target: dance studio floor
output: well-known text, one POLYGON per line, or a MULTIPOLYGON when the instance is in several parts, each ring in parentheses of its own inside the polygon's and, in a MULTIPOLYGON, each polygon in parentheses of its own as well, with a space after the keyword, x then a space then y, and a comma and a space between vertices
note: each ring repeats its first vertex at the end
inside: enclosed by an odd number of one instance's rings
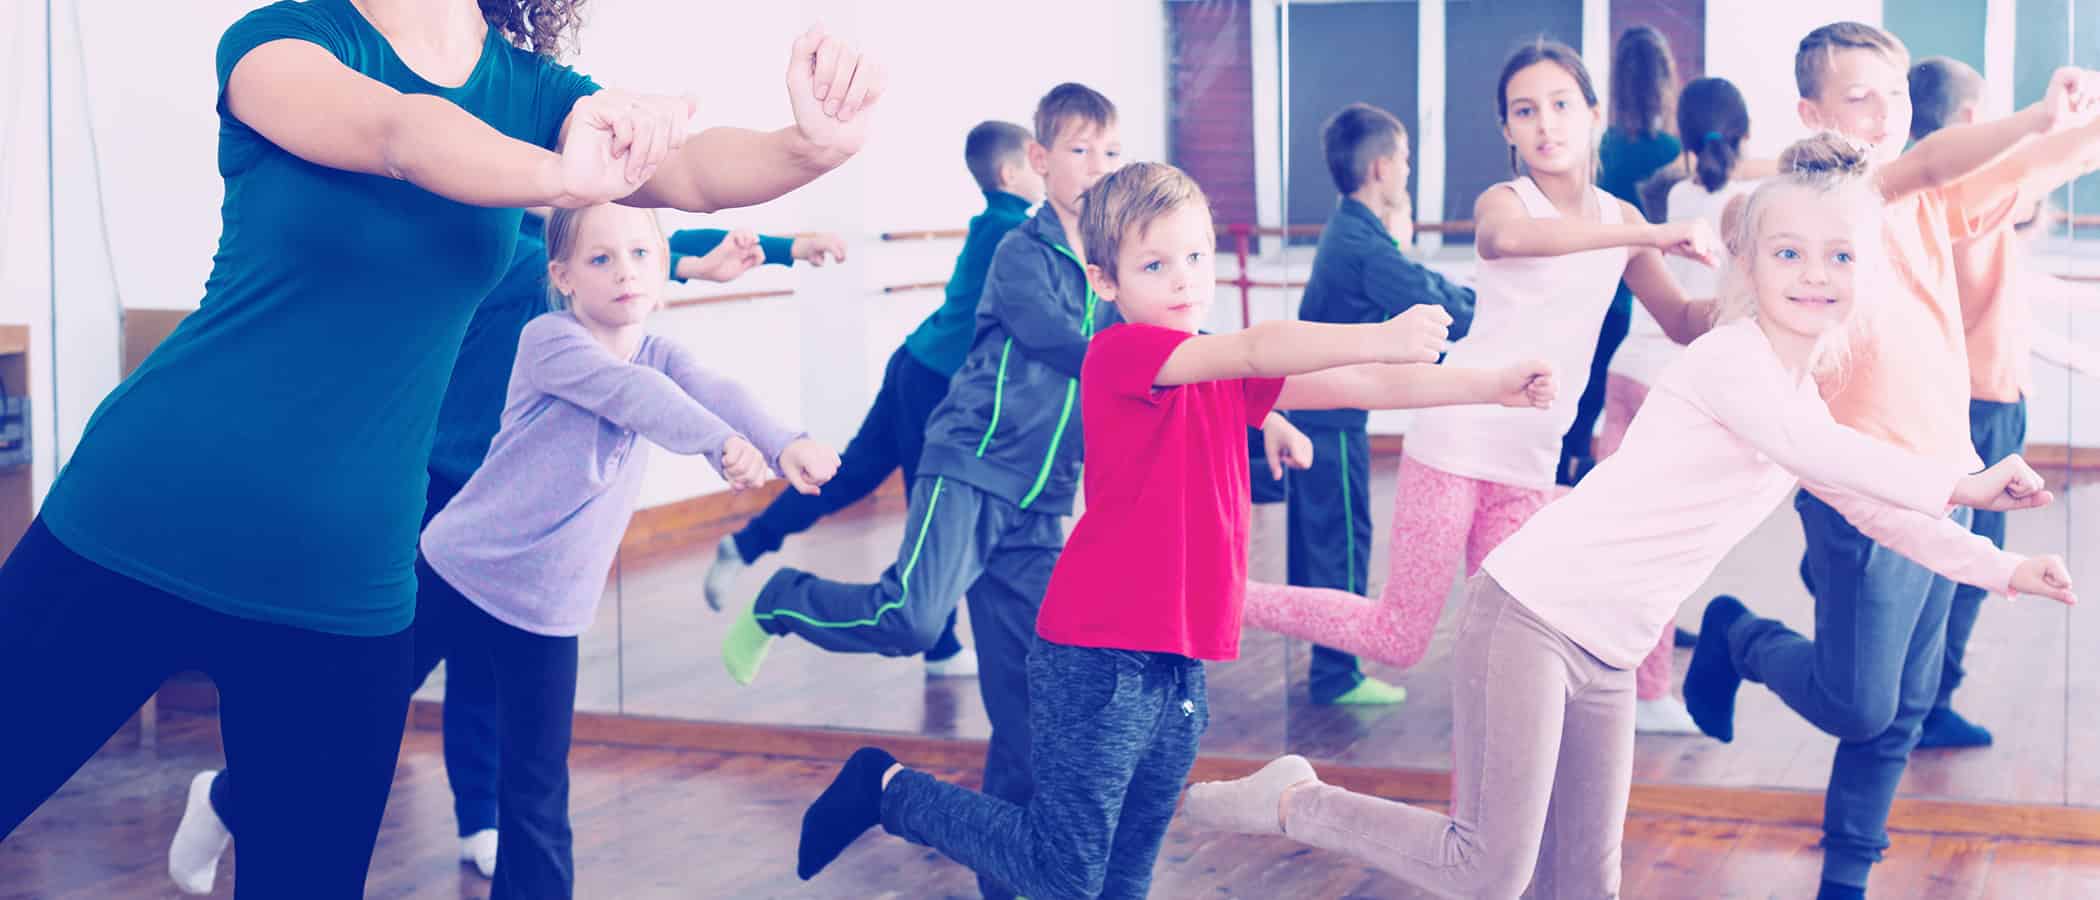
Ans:
MULTIPOLYGON (((926 678, 917 660, 827 654, 795 639, 777 642, 756 685, 739 689, 722 674, 716 651, 725 620, 699 602, 700 584, 713 546, 626 564, 596 630, 587 636, 581 705, 593 709, 685 718, 830 726, 983 738, 987 728, 973 681, 926 678)), ((2100 644, 2100 608, 2068 611, 2048 601, 1996 602, 1986 607, 1972 642, 1969 677, 1957 706, 1997 733, 1998 744, 1986 750, 1916 753, 1904 784, 1905 795, 2003 802, 2100 804, 2100 768, 2065 764, 2100 752, 2100 720, 2066 716, 2066 711, 2100 708, 2100 658, 2067 650, 2100 644)), ((1409 689, 1408 703, 1386 708, 1313 707, 1304 700, 1305 644, 1250 630, 1239 661, 1211 667, 1213 720, 1206 751, 1260 755, 1289 751, 1347 763, 1441 769, 1449 765, 1449 653, 1461 600, 1455 592, 1430 653, 1414 670, 1372 669, 1409 689)), ((1744 686, 1736 742, 1727 746, 1699 737, 1641 737, 1636 778, 1646 782, 1822 789, 1835 742, 1802 722, 1760 686, 1744 686)), ((1736 593, 1758 610, 1809 630, 1812 605, 1795 572, 1801 541, 1798 521, 1787 504, 1726 562, 1681 619, 1694 628, 1704 599, 1719 590, 1736 593)), ((903 522, 901 503, 893 497, 821 524, 752 572, 744 585, 754 591, 776 565, 792 564, 837 577, 872 578, 895 554, 903 522)), ((2062 552, 2073 535, 2100 535, 2100 488, 2084 485, 2051 509, 2012 516, 2011 544, 2029 552, 2062 552)), ((1283 508, 1257 507, 1253 567, 1256 578, 1282 580, 1283 508)), ((1382 584, 1393 499, 1393 459, 1374 462, 1373 505, 1376 527, 1371 584, 1382 584)), ((2087 560, 2071 557, 2074 573, 2100 581, 2100 553, 2087 560)), ((1679 650, 1679 674, 1690 652, 1679 650)))
MULTIPOLYGON (((814 883, 798 883, 791 870, 799 812, 831 774, 824 764, 749 756, 582 745, 572 755, 578 897, 630 900, 808 898, 883 900, 975 897, 971 876, 931 852, 878 834, 865 838, 814 883)), ((174 713, 164 719, 157 749, 144 750, 122 735, 0 847, 0 900, 90 900, 177 897, 165 874, 165 844, 180 814, 189 775, 220 760, 214 718, 174 713)), ((1793 898, 1813 894, 1819 858, 1813 829, 1636 816, 1628 825, 1623 895, 1634 898, 1793 898)), ((1899 833, 1873 885, 1876 896, 2040 899, 2100 896, 2100 847, 1899 833)), ((1177 826, 1163 850, 1152 896, 1163 898, 1343 898, 1395 900, 1425 896, 1364 865, 1276 839, 1193 833, 1177 826)), ((368 887, 369 898, 486 898, 489 883, 459 864, 437 733, 415 730, 406 741, 368 887)), ((231 868, 222 868, 215 897, 232 897, 231 868)))

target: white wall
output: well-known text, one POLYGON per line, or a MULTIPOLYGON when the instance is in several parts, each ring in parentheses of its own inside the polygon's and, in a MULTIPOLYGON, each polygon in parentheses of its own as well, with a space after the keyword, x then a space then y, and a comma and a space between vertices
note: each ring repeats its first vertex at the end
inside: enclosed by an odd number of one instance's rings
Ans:
MULTIPOLYGON (((32 379, 37 385, 30 393, 32 405, 33 479, 40 496, 52 473, 51 361, 48 184, 45 115, 45 58, 43 5, 23 2, 0 7, 0 44, 8 53, 0 59, 0 216, 0 324, 28 324, 31 332, 32 379)), ((8 391, 21 393, 23 385, 9 384, 8 391)))
MULTIPOLYGON (((1027 125, 1036 97, 1059 80, 1083 80, 1119 104, 1125 145, 1132 158, 1159 158, 1165 149, 1165 14, 1158 3, 1074 0, 1047 17, 1039 3, 914 0, 908 14, 851 0, 804 0, 798 3, 642 2, 592 3, 575 66, 608 85, 697 96, 703 123, 772 128, 789 123, 783 78, 789 44, 813 20, 856 36, 888 63, 892 79, 873 140, 857 160, 804 190, 762 207, 708 217, 665 215, 667 227, 753 227, 762 231, 835 230, 851 241, 851 262, 824 271, 764 269, 727 288, 674 287, 674 296, 792 287, 797 297, 666 311, 653 326, 754 387, 773 409, 829 441, 844 442, 866 408, 890 350, 941 297, 936 291, 882 296, 880 285, 945 279, 959 242, 883 246, 873 238, 882 230, 960 228, 982 205, 961 161, 962 135, 979 119, 1002 118, 1027 125)), ((88 412, 116 382, 119 305, 193 309, 199 298, 218 234, 213 48, 226 25, 260 3, 243 0, 142 4, 113 0, 57 0, 59 245, 61 442, 69 448, 88 412), (77 9, 78 48, 70 30, 77 9)), ((8 4, 35 53, 10 54, 5 85, 30 94, 8 129, 9 214, 0 320, 47 324, 43 209, 41 3, 8 4)), ((642 504, 665 503, 721 487, 704 463, 659 453, 642 504)), ((53 441, 40 430, 37 445, 47 455, 53 441)), ((44 401, 39 428, 53 420, 44 401)))
POLYGON ((1706 11, 1705 73, 1730 80, 1743 92, 1752 122, 1748 154, 1769 157, 1807 133, 1797 113, 1799 95, 1793 73, 1794 52, 1801 38, 1817 27, 1840 20, 1852 20, 1878 26, 1882 19, 1882 0, 1795 0, 1791 2, 1733 2, 1729 0, 1709 0, 1706 11))

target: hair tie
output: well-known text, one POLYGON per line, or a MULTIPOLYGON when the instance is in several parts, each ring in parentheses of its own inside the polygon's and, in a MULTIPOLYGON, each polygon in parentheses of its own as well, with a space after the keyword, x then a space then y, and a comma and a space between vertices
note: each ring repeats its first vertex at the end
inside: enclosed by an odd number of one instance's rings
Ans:
POLYGON ((1715 143, 1724 141, 1725 137, 1718 131, 1710 131, 1704 136, 1704 141, 1708 143, 1715 143))

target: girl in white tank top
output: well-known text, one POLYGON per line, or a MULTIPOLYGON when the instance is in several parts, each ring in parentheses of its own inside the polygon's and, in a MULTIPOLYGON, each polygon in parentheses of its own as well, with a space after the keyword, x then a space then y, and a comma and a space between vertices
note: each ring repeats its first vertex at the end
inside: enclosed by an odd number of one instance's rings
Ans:
MULTIPOLYGON (((1514 169, 1521 160, 1523 175, 1488 189, 1476 203, 1477 305, 1472 329, 1447 355, 1449 364, 1486 368, 1539 358, 1551 362, 1563 383, 1586 374, 1608 306, 1622 278, 1675 339, 1688 342, 1711 324, 1706 304, 1690 301, 1663 265, 1663 252, 1710 260, 1720 242, 1704 224, 1649 225, 1633 208, 1591 184, 1599 119, 1596 94, 1578 57, 1562 45, 1542 41, 1519 50, 1503 73, 1497 96, 1514 169)), ((1562 437, 1574 417, 1579 390, 1562 390, 1550 409, 1519 411, 1460 406, 1423 410, 1410 426, 1400 467, 1390 546, 1390 570, 1378 603, 1364 605, 1364 631, 1380 636, 1381 652, 1368 654, 1382 663, 1409 668, 1426 652, 1460 563, 1469 576, 1491 550, 1553 497, 1562 437)), ((1288 604, 1268 605, 1277 596, 1266 589, 1248 596, 1247 617, 1259 627, 1294 635, 1288 604)))

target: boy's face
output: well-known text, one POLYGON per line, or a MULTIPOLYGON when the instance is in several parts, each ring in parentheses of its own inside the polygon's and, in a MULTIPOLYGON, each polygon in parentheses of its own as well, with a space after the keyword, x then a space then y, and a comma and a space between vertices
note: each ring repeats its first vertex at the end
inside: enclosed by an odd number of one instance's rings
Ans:
POLYGON ((1873 160, 1878 163, 1890 161, 1902 153, 1911 127, 1912 111, 1906 71, 1899 62, 1878 51, 1862 48, 1841 48, 1828 55, 1818 96, 1801 100, 1799 107, 1801 119, 1809 128, 1834 131, 1870 146, 1873 160))
POLYGON ((1204 325, 1215 297, 1216 281, 1214 250, 1216 239, 1209 210, 1199 203, 1184 203, 1152 221, 1148 226, 1124 233, 1116 258, 1114 280, 1098 266, 1089 265, 1088 274, 1098 296, 1115 304, 1126 320, 1194 333, 1204 325))
POLYGON ((1021 197, 1031 205, 1041 203, 1046 193, 1045 177, 1030 162, 1028 153, 1024 152, 1000 164, 1000 175, 1002 190, 1021 197))
POLYGON ((1113 122, 1102 125, 1071 121, 1058 125, 1057 135, 1050 146, 1030 145, 1031 162, 1044 181, 1048 200, 1065 216, 1076 219, 1080 196, 1098 180, 1121 165, 1122 147, 1117 125, 1113 122))

